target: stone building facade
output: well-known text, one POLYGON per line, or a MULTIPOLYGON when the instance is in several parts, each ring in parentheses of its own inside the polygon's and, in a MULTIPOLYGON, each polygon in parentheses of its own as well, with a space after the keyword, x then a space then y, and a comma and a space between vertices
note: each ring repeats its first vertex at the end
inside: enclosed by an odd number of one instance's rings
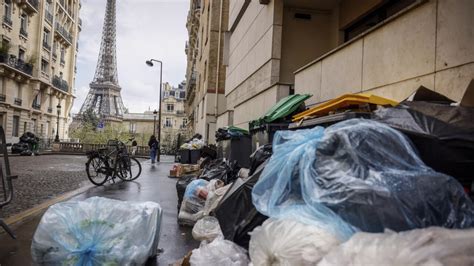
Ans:
POLYGON ((178 137, 180 142, 190 137, 187 130, 188 120, 186 115, 184 106, 186 95, 186 86, 184 82, 173 88, 170 84, 166 83, 163 84, 163 88, 161 105, 162 109, 161 130, 161 148, 170 153, 175 150, 178 143, 178 137))
POLYGON ((224 45, 225 33, 227 28, 229 13, 229 0, 195 0, 191 2, 187 25, 189 34, 189 39, 186 50, 188 57, 187 82, 187 92, 188 96, 186 109, 194 132, 202 135, 205 141, 211 144, 215 142, 215 136, 217 117, 226 111, 226 106, 224 94, 226 70, 224 64, 224 45))
POLYGON ((58 105, 61 106, 59 116, 59 135, 61 139, 68 139, 68 123, 74 98, 73 93, 75 78, 78 47, 77 43, 82 24, 79 15, 81 5, 79 0, 1 0, 2 26, 0 33, 2 38, 0 53, 0 124, 5 129, 8 142, 16 142, 23 133, 28 131, 33 132, 43 138, 52 138, 56 135, 58 118, 58 105))
POLYGON ((395 1, 373 0, 271 0, 267 1, 231 0, 223 56, 226 67, 225 90, 225 112, 219 112, 217 127, 231 125, 247 128, 248 122, 261 116, 283 97, 295 93, 308 93, 314 95, 306 103, 312 105, 326 101, 342 94, 368 92, 396 100, 402 100, 421 85, 442 93, 455 100, 460 100, 469 82, 474 78, 473 14, 474 0, 401 0, 395 1))

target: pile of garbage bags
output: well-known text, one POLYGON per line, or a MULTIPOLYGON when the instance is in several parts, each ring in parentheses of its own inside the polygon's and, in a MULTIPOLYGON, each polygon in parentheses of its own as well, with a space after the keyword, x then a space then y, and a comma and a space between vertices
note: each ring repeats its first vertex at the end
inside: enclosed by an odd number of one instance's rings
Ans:
POLYGON ((94 197, 83 201, 71 201, 59 203, 50 207, 43 216, 33 238, 31 249, 34 265, 143 265, 149 257, 157 256, 162 214, 162 210, 159 204, 152 202, 137 203, 127 202, 98 197, 94 197))
POLYGON ((185 143, 180 146, 180 149, 185 150, 198 150, 202 149, 205 145, 205 142, 201 139, 193 138, 195 139, 190 140, 190 141, 185 143))
POLYGON ((37 153, 38 149, 39 140, 40 140, 36 135, 30 132, 25 132, 20 138, 18 143, 13 144, 11 150, 13 155, 14 154, 19 154, 25 156, 30 156, 37 153))
POLYGON ((272 145, 260 147, 252 156, 250 168, 246 177, 239 175, 233 182, 226 184, 224 195, 214 199, 213 206, 218 201, 217 207, 208 209, 195 223, 193 233, 196 239, 202 241, 200 248, 193 251, 191 258, 191 265, 209 265, 216 261, 239 265, 250 261, 254 265, 358 265, 448 264, 471 265, 474 260, 474 205, 457 180, 450 176, 436 171, 424 163, 410 139, 406 135, 384 123, 361 119, 352 119, 324 128, 320 127, 295 131, 277 131, 272 145), (249 259, 244 251, 249 250, 249 259))

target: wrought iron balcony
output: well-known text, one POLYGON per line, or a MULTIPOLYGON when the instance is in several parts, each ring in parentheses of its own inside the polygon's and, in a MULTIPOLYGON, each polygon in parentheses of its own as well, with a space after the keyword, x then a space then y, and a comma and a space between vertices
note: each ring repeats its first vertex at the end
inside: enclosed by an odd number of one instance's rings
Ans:
POLYGON ((28 13, 37 13, 39 9, 39 0, 17 0, 17 1, 22 8, 28 13))
POLYGON ((27 33, 26 29, 22 28, 20 28, 20 35, 25 36, 23 37, 28 37, 28 31, 27 33))
POLYGON ((49 51, 51 51, 51 46, 47 41, 43 41, 43 47, 49 51))
POLYGON ((22 99, 18 98, 14 98, 14 104, 20 106, 22 105, 22 99))
POLYGON ((53 22, 53 18, 54 18, 52 13, 50 11, 46 11, 45 14, 46 21, 48 21, 51 25, 53 22))
POLYGON ((41 110, 41 104, 33 102, 35 103, 32 104, 32 108, 36 110, 41 110))
POLYGON ((73 39, 71 34, 63 27, 57 22, 55 25, 55 30, 59 35, 60 36, 65 40, 71 45, 73 39))
POLYGON ((3 23, 11 27, 12 27, 13 23, 12 22, 11 17, 9 14, 8 16, 4 16, 3 19, 3 23))
POLYGON ((47 111, 48 113, 52 113, 53 112, 53 108, 52 107, 48 107, 47 111))
POLYGON ((5 102, 6 100, 6 95, 4 94, 0 94, 0 102, 5 102))
POLYGON ((8 54, 0 54, 0 63, 2 63, 14 68, 26 74, 31 75, 32 75, 33 69, 33 65, 29 63, 25 63, 23 60, 19 59, 14 55, 8 54))
POLYGON ((53 86, 65 92, 68 92, 69 90, 69 86, 67 82, 67 81, 64 80, 57 76, 54 76, 52 80, 52 82, 53 86))

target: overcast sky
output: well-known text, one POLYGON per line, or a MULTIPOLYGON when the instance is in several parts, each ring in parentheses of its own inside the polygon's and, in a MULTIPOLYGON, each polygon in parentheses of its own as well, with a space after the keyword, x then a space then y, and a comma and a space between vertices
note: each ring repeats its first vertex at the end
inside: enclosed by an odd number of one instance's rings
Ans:
MULTIPOLYGON (((155 109, 158 105, 159 66, 149 67, 145 64, 146 60, 152 58, 162 60, 164 64, 163 71, 163 82, 169 82, 175 86, 185 79, 186 64, 185 45, 187 38, 187 31, 185 27, 189 4, 188 0, 117 0, 117 52, 119 84, 122 88, 122 96, 125 106, 132 112, 145 112, 148 108, 155 109)), ((100 45, 103 21, 105 12, 106 0, 82 0, 82 7, 80 15, 83 21, 82 33, 80 33, 76 83, 76 98, 72 112, 77 114, 89 90, 89 84, 92 80, 95 72, 100 45)))

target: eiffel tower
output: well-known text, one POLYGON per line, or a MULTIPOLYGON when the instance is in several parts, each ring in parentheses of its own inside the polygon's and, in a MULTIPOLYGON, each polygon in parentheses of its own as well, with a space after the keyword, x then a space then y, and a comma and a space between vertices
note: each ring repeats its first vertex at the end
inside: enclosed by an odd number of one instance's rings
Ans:
POLYGON ((106 10, 102 35, 101 46, 96 70, 93 81, 90 84, 90 89, 87 97, 80 110, 80 116, 86 112, 91 111, 105 123, 110 122, 121 122, 123 118, 123 114, 125 109, 121 96, 121 88, 118 83, 116 51, 116 0, 107 0, 106 10))

